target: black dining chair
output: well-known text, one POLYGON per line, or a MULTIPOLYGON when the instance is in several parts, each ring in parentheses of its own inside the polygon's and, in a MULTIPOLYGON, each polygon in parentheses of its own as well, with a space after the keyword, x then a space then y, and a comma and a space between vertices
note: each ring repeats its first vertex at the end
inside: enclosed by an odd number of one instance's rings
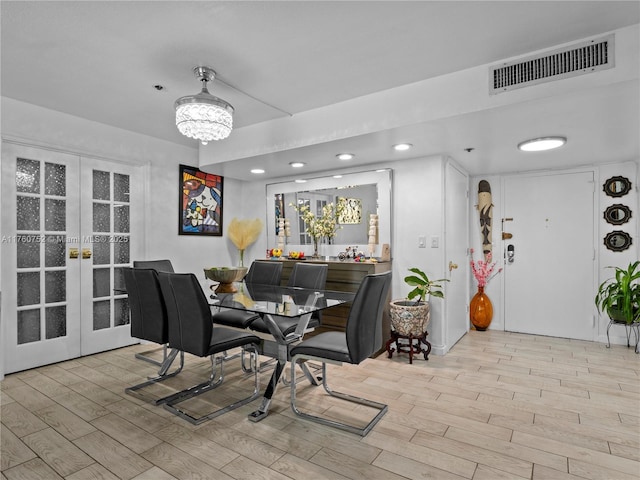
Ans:
POLYGON ((354 298, 346 324, 346 332, 333 331, 321 333, 292 347, 290 351, 291 361, 291 408, 295 414, 309 420, 365 436, 375 425, 387 411, 387 405, 359 397, 331 390, 327 384, 326 363, 339 365, 343 363, 358 364, 379 350, 382 345, 382 317, 391 281, 391 272, 367 275, 363 280, 354 298), (324 417, 316 416, 300 411, 296 404, 296 391, 295 368, 298 362, 314 360, 322 363, 322 381, 325 391, 331 396, 376 409, 378 413, 363 428, 324 417))
MULTIPOLYGON (((281 281, 283 263, 278 261, 263 261, 255 260, 251 265, 247 274, 244 279, 244 283, 268 285, 279 285, 281 281)), ((248 312, 240 310, 228 309, 223 309, 213 314, 213 322, 220 325, 229 326, 243 329, 249 327, 251 323, 260 318, 259 315, 253 312, 248 312)))
MULTIPOLYGON (((153 269, 159 272, 175 272, 170 259, 160 259, 158 260, 133 260, 133 268, 153 269)), ((168 353, 166 342, 162 347, 162 360, 158 361, 150 357, 149 355, 155 353, 159 349, 154 349, 136 353, 135 358, 148 362, 157 366, 161 366, 167 359, 168 353)))
MULTIPOLYGON (((168 320, 166 308, 159 284, 157 271, 153 269, 131 268, 124 268, 123 272, 130 310, 130 319, 131 335, 136 338, 164 345, 168 344, 168 320)), ((184 365, 184 353, 176 349, 172 349, 161 364, 158 376, 150 378, 146 381, 137 385, 126 388, 125 392, 139 398, 146 399, 139 391, 143 388, 174 376, 181 371, 184 365), (180 358, 180 364, 178 368, 169 374, 169 370, 179 352, 180 358)), ((158 404, 163 402, 165 398, 158 398, 152 402, 158 404)))
POLYGON ((185 419, 193 424, 199 424, 250 402, 259 396, 259 381, 257 361, 261 339, 253 334, 213 324, 209 305, 195 274, 159 273, 161 290, 167 307, 169 347, 201 357, 209 357, 211 362, 211 374, 209 380, 186 389, 174 395, 164 403, 164 407, 172 413, 185 419), (216 354, 225 352, 238 347, 250 353, 251 369, 254 375, 254 391, 247 397, 205 415, 195 417, 179 407, 180 403, 218 387, 224 379, 224 363, 221 356, 216 358, 216 354), (217 370, 219 365, 220 371, 218 377, 217 370))
POLYGON ((133 268, 142 268, 153 269, 159 272, 168 272, 172 273, 175 271, 172 264, 171 260, 167 259, 161 259, 157 260, 143 260, 145 261, 137 260, 133 260, 133 268))
MULTIPOLYGON (((287 283, 288 287, 296 287, 310 289, 324 290, 327 276, 328 268, 328 264, 318 264, 297 262, 294 265, 287 283)), ((275 323, 285 337, 296 330, 298 324, 299 318, 294 318, 273 316, 275 323)), ((262 318, 258 318, 248 326, 253 330, 264 333, 270 333, 265 322, 262 318)), ((316 311, 312 315, 306 330, 311 330, 319 326, 321 322, 320 312, 316 311)))

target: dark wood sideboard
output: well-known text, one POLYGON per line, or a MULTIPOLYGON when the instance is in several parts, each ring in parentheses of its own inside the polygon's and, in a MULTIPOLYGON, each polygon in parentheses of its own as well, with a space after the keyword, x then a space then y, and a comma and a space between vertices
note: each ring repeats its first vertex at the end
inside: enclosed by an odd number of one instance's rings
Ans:
MULTIPOLYGON (((369 274, 386 272, 392 269, 392 262, 379 262, 375 263, 357 262, 350 260, 343 261, 323 260, 303 260, 308 263, 325 263, 329 265, 326 286, 327 290, 350 292, 356 292, 365 276, 369 274)), ((319 333, 330 330, 345 331, 347 318, 352 303, 347 303, 322 311, 322 325, 313 333, 319 333)), ((383 343, 380 352, 384 350, 384 346, 390 335, 389 303, 391 299, 391 292, 389 292, 382 321, 383 343)), ((298 260, 290 260, 284 259, 283 261, 282 285, 286 285, 294 264, 298 260)))

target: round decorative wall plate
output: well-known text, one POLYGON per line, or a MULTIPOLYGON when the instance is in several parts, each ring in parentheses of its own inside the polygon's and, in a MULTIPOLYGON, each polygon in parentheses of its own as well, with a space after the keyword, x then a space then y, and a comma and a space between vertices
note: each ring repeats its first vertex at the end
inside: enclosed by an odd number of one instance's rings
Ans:
POLYGON ((603 186, 603 189, 606 195, 613 197, 621 197, 627 194, 631 189, 631 182, 628 178, 620 176, 615 176, 606 180, 603 186))
POLYGON ((604 243, 607 249, 618 252, 623 251, 627 249, 631 246, 632 242, 632 238, 627 232, 619 231, 612 231, 607 234, 604 239, 604 243))
POLYGON ((632 218, 632 213, 629 207, 625 205, 621 204, 614 204, 607 207, 604 213, 604 218, 609 224, 616 225, 621 225, 628 222, 632 218))

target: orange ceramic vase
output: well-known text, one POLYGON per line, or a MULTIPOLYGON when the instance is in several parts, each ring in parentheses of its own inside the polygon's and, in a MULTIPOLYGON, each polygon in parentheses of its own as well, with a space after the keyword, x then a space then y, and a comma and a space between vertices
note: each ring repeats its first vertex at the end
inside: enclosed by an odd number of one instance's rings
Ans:
POLYGON ((475 294, 470 303, 470 320, 476 330, 482 331, 486 330, 492 321, 493 311, 492 303, 489 298, 484 292, 484 287, 478 287, 478 292, 475 294))

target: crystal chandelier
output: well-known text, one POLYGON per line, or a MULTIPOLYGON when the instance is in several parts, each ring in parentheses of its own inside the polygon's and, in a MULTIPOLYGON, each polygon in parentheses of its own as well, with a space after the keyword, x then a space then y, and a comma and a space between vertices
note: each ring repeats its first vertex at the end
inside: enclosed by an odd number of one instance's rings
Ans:
POLYGON ((219 140, 227 138, 232 130, 233 116, 234 109, 229 103, 210 94, 207 89, 207 82, 214 80, 216 74, 210 67, 198 66, 193 69, 194 75, 202 81, 202 91, 196 95, 184 96, 175 101, 176 119, 176 125, 179 131, 185 136, 199 140, 205 145, 212 140, 219 140))

